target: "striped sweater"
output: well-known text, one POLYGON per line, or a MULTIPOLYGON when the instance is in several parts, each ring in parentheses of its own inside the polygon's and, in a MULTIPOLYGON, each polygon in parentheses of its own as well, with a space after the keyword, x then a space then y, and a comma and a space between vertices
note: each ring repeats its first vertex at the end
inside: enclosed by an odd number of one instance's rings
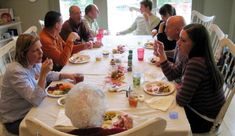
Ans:
MULTIPOLYGON (((201 114, 206 116, 210 118, 216 118, 216 117, 218 113, 225 101, 224 93, 223 93, 222 89, 218 91, 214 89, 211 72, 210 74, 203 58, 195 57, 194 57, 187 61, 185 71, 181 73, 183 73, 182 82, 182 86, 180 90, 178 90, 176 98, 177 103, 181 106, 189 106, 201 114)), ((168 63, 170 62, 165 62, 161 64, 161 66, 166 77, 172 77, 172 74, 176 74, 173 72, 168 72, 172 70, 172 68, 168 63)))

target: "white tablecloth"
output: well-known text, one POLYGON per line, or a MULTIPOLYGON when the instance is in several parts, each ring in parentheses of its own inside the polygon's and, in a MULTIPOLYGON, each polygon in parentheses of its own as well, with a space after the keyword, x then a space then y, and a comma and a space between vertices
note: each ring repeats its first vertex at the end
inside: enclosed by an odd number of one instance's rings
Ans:
MULTIPOLYGON (((103 39, 104 46, 101 48, 82 51, 81 53, 88 54, 91 56, 90 62, 85 64, 72 64, 68 63, 62 70, 62 72, 74 73, 75 72, 83 73, 85 76, 85 81, 94 83, 100 86, 104 91, 107 97, 108 101, 109 110, 118 110, 126 112, 130 114, 142 117, 149 118, 158 116, 164 118, 167 122, 167 126, 165 130, 165 135, 175 135, 182 136, 191 135, 191 131, 184 109, 176 104, 175 100, 168 110, 165 112, 159 110, 155 110, 150 108, 143 102, 139 102, 137 108, 130 108, 129 104, 124 92, 115 93, 111 93, 106 90, 104 82, 105 78, 110 70, 110 65, 111 53, 108 58, 104 58, 100 61, 95 61, 95 57, 98 55, 102 55, 102 50, 107 50, 111 52, 113 48, 120 44, 126 45, 127 50, 132 49, 133 51, 133 71, 142 73, 142 75, 151 76, 152 80, 160 80, 165 79, 161 69, 149 63, 149 58, 153 57, 153 50, 145 49, 145 55, 144 61, 138 61, 136 55, 136 48, 141 47, 148 41, 152 39, 150 36, 105 36, 103 39), (169 112, 178 112, 178 119, 169 119, 169 112)), ((37 118, 52 127, 54 126, 58 116, 59 111, 63 107, 57 106, 57 98, 46 97, 43 101, 38 107, 32 108, 20 125, 20 135, 24 136, 28 136, 30 135, 28 131, 24 120, 29 117, 33 117, 37 118)), ((137 93, 144 95, 147 100, 153 97, 143 92, 142 86, 134 89, 137 93)), ((127 60, 128 50, 127 53, 118 56, 122 61, 122 65, 127 66, 127 60)), ((126 74, 125 80, 128 84, 132 85, 132 73, 130 72, 126 74)), ((145 80, 151 80, 146 78, 145 80)))

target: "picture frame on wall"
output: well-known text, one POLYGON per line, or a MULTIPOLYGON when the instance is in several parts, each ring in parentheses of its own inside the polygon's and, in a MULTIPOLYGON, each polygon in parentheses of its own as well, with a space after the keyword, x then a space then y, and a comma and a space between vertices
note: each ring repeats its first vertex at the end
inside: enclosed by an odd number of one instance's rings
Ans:
POLYGON ((4 8, 0 9, 0 24, 5 24, 13 21, 13 16, 14 18, 13 13, 13 12, 12 8, 4 8))

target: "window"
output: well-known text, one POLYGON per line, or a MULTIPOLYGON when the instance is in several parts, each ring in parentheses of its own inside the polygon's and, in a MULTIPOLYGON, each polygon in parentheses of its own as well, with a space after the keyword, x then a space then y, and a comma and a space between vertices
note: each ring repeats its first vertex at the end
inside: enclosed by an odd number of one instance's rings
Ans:
MULTIPOLYGON (((140 14, 141 13, 136 10, 130 10, 130 7, 134 7, 134 9, 139 9, 141 0, 107 0, 108 10, 108 27, 111 33, 115 34, 115 33, 126 29, 131 26, 137 16, 140 15, 140 14)), ((184 17, 186 21, 186 23, 190 23, 191 17, 191 6, 192 0, 152 0, 157 2, 152 2, 157 4, 156 5, 155 7, 153 4, 153 12, 157 13, 157 16, 161 17, 160 16, 157 11, 163 5, 167 3, 168 3, 175 7, 177 15, 180 15, 184 17)))
POLYGON ((77 5, 81 8, 82 14, 83 15, 84 15, 85 7, 89 4, 93 3, 93 0, 60 0, 60 11, 62 15, 64 21, 68 19, 69 19, 69 7, 73 5, 77 5))

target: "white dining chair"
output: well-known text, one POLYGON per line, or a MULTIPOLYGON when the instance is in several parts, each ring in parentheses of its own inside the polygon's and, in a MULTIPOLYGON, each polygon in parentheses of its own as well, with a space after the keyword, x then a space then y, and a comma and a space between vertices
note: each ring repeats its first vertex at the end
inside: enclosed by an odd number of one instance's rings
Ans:
POLYGON ((219 58, 220 58, 223 51, 223 49, 220 45, 219 47, 219 41, 223 39, 223 38, 227 38, 228 36, 227 34, 223 34, 225 33, 215 24, 211 24, 209 28, 209 31, 211 39, 211 43, 213 52, 216 62, 218 62, 219 58))
POLYGON ((56 128, 51 127, 39 120, 35 118, 31 117, 32 118, 28 118, 25 120, 26 126, 28 129, 30 133, 30 136, 73 136, 75 135, 68 134, 55 129, 56 128))
POLYGON ((155 136, 164 135, 164 131, 166 127, 167 121, 162 118, 158 117, 156 118, 150 119, 135 127, 126 131, 113 135, 114 136, 155 136))
POLYGON ((227 38, 222 38, 224 39, 220 40, 220 46, 225 47, 227 48, 227 52, 225 56, 224 63, 221 72, 223 74, 225 82, 223 87, 226 99, 226 100, 219 113, 217 116, 209 133, 197 134, 192 134, 195 136, 212 136, 219 135, 219 128, 222 122, 228 108, 231 102, 235 92, 235 45, 231 40, 227 38))
POLYGON ((214 21, 215 19, 215 16, 206 16, 195 10, 193 10, 191 16, 191 23, 196 23, 203 24, 208 30, 210 26, 214 21))
POLYGON ((37 33, 37 27, 36 26, 32 26, 28 28, 24 33, 24 34, 27 33, 37 33))
POLYGON ((44 27, 44 21, 42 20, 38 20, 38 21, 40 25, 42 30, 44 27))

